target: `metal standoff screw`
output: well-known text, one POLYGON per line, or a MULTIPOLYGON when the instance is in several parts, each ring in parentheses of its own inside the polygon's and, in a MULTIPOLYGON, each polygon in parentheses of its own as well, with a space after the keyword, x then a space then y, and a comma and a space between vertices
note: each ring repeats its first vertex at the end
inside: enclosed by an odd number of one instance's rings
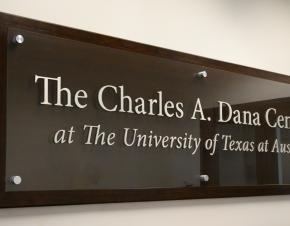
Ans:
POLYGON ((207 175, 200 175, 200 181, 204 182, 208 182, 209 180, 209 176, 207 175))
POLYGON ((207 72, 205 71, 201 71, 195 74, 197 78, 206 78, 207 76, 207 72))
POLYGON ((19 176, 11 176, 10 178, 10 182, 15 185, 17 185, 21 184, 22 180, 23 179, 19 176))
POLYGON ((13 42, 17 44, 22 44, 24 42, 24 38, 23 35, 19 34, 17 35, 15 35, 13 39, 13 42))

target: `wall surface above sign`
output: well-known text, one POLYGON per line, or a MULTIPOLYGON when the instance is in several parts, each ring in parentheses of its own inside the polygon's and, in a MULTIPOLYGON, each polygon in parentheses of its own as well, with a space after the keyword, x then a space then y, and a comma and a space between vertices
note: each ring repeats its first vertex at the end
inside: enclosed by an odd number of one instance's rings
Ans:
POLYGON ((120 39, 0 13, 0 87, 1 97, 0 120, 0 207, 9 207, 160 200, 290 194, 290 80, 288 76, 218 61, 120 39))

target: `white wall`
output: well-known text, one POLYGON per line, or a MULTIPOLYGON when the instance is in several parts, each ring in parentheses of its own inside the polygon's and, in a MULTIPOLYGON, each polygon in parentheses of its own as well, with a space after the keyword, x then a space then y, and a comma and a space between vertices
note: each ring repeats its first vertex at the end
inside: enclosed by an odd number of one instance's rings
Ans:
MULTIPOLYGON (((190 0, 114 0, 81 0, 77 1, 69 0, 51 0, 47 1, 19 0, 0 0, 0 11, 64 25, 132 40, 226 61, 263 69, 290 75, 290 1, 282 0, 202 0, 198 1, 190 0)), ((0 209, 0 226, 59 226, 96 225, 100 226, 117 225, 121 226, 140 225, 207 225, 224 226, 231 225, 242 226, 248 225, 259 226, 290 226, 290 196, 272 196, 274 197, 238 198, 198 200, 115 204, 30 208, 8 209, 0 209)))

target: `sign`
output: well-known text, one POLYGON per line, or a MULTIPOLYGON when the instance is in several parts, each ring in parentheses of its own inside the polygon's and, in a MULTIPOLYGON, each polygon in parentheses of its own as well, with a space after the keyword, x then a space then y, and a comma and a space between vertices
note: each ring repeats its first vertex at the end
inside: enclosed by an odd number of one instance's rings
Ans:
POLYGON ((290 194, 290 139, 289 80, 287 76, 203 58, 114 38, 12 16, 1 13, 1 100, 1 186, 0 207, 134 201, 261 195, 290 194))

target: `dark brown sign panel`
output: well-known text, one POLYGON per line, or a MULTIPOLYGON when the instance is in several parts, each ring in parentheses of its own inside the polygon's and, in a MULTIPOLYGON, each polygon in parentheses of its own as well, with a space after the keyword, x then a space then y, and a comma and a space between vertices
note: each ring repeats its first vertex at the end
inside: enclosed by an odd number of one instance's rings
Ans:
POLYGON ((0 14, 1 50, 1 179, 0 206, 5 207, 155 200, 286 194, 290 193, 290 136, 289 80, 287 76, 217 61, 132 42, 4 14, 0 14))

